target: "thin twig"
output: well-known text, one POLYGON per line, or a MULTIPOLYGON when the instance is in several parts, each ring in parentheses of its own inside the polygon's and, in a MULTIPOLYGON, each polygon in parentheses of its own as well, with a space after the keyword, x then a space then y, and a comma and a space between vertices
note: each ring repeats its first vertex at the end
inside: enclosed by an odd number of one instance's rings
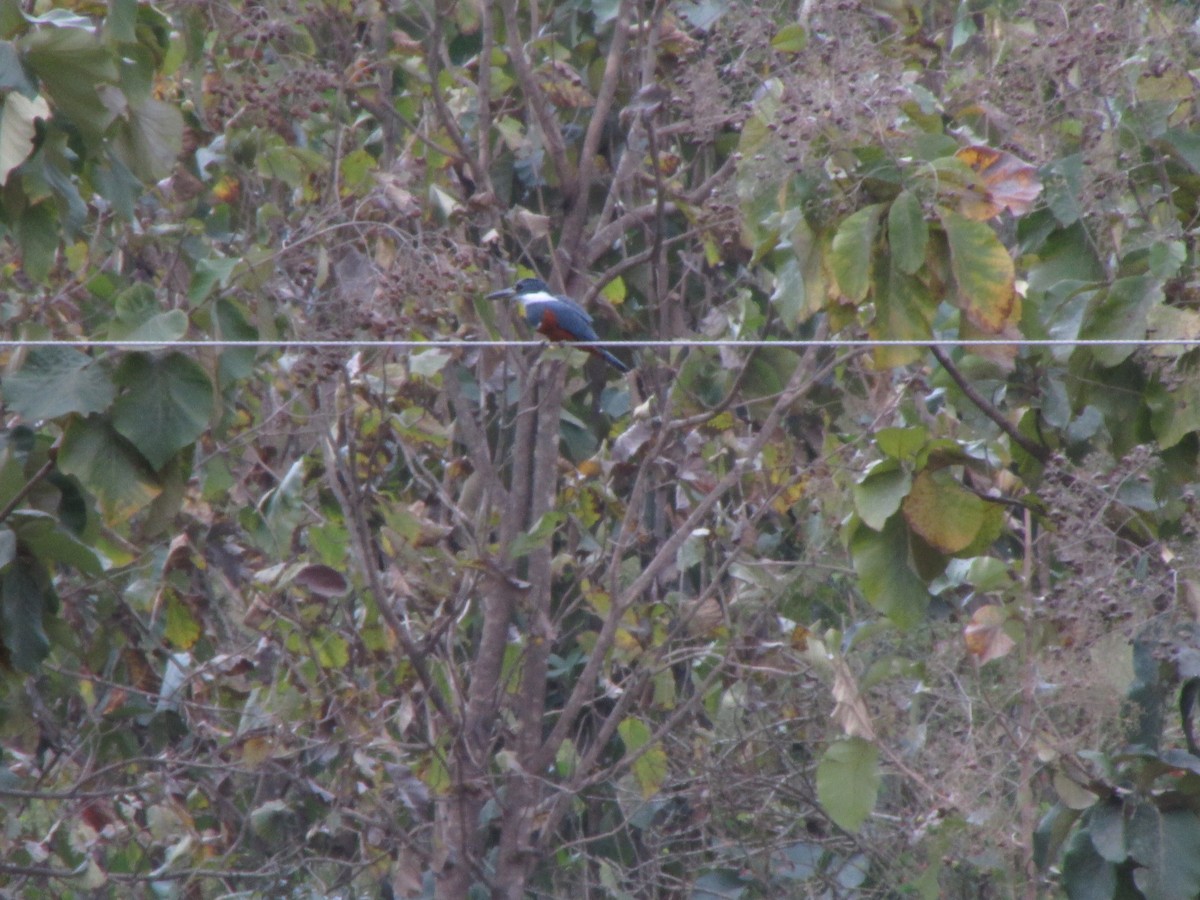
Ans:
POLYGON ((1048 461, 1051 455, 1050 450, 1020 432, 1000 411, 997 407, 986 399, 974 386, 969 383, 944 350, 935 343, 929 346, 933 355, 967 397, 990 419, 999 427, 1022 449, 1039 462, 1044 463, 1048 461))

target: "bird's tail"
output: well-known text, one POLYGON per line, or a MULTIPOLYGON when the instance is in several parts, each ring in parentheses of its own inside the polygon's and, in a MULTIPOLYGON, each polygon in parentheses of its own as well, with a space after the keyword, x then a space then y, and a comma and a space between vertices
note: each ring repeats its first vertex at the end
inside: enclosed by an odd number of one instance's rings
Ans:
POLYGON ((631 367, 627 365, 610 352, 602 348, 596 347, 587 347, 588 351, 600 357, 621 373, 625 373, 629 372, 631 367))

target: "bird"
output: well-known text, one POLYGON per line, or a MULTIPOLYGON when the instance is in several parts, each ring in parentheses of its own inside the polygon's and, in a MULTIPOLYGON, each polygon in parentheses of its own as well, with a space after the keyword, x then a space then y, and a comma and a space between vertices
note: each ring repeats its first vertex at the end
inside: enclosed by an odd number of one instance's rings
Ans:
MULTIPOLYGON (((599 340, 592 323, 592 317, 578 304, 569 298, 552 293, 544 281, 536 278, 523 278, 510 287, 487 294, 488 299, 516 299, 527 323, 552 341, 593 343, 599 340)), ((581 348, 603 359, 610 365, 622 373, 630 371, 630 367, 604 348, 594 345, 581 348)))

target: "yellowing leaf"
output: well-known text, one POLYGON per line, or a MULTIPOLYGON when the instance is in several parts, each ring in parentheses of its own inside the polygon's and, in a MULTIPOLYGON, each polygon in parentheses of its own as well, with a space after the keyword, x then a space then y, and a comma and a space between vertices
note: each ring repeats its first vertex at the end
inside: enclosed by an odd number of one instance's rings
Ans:
POLYGON ((935 472, 923 471, 915 478, 911 489, 901 505, 904 517, 910 528, 936 549, 946 554, 953 554, 971 545, 983 524, 985 501, 965 489, 946 471, 935 472))
POLYGON ((626 629, 620 627, 614 635, 614 645, 621 650, 628 652, 636 652, 640 651, 641 647, 640 643, 636 637, 626 629))
POLYGON ((772 507, 779 515, 784 515, 805 496, 807 483, 807 479, 801 478, 792 482, 772 499, 772 507))
POLYGON ((601 290, 601 294, 606 300, 614 305, 620 305, 625 301, 627 293, 627 287, 622 277, 618 276, 608 282, 601 290))
POLYGON ((602 468, 600 462, 593 457, 578 464, 577 469, 580 475, 586 478, 593 478, 597 477, 601 474, 602 468))
POLYGON ((859 210, 848 217, 841 223, 831 245, 830 262, 837 284, 843 295, 856 304, 865 299, 870 286, 871 264, 874 244, 878 231, 880 218, 885 208, 885 204, 875 204, 859 210))
POLYGON ((655 746, 643 753, 633 764, 632 771, 641 791, 643 798, 648 799, 658 793, 668 774, 668 761, 666 753, 661 746, 655 746))
POLYGON ((991 228, 985 223, 971 220, 950 210, 940 209, 939 215, 949 243, 951 269, 958 287, 957 298, 959 306, 977 328, 988 334, 998 334, 1016 323, 1019 307, 1015 290, 1015 276, 1012 258, 991 228))
POLYGON ((184 650, 190 649, 200 637, 202 632, 202 626, 196 619, 187 604, 172 592, 168 598, 165 611, 164 636, 173 645, 184 650))
MULTIPOLYGON (((656 745, 644 751, 633 763, 632 771, 644 798, 649 798, 660 790, 668 771, 668 762, 666 754, 661 745, 656 745)), ((651 730, 647 724, 639 720, 630 718, 622 721, 618 727, 618 732, 625 747, 626 755, 638 753, 651 740, 651 730)))
POLYGON ((244 765, 252 767, 256 766, 271 758, 273 749, 273 742, 266 737, 250 737, 243 741, 241 749, 242 753, 241 761, 244 765))
POLYGON ((74 417, 65 431, 58 459, 60 470, 77 477, 99 496, 105 517, 110 522, 122 521, 151 502, 163 490, 157 480, 140 459, 108 424, 99 419, 74 417))
POLYGON ((780 29, 771 40, 771 47, 781 53, 795 54, 803 50, 807 42, 807 32, 803 25, 796 23, 792 23, 780 29))

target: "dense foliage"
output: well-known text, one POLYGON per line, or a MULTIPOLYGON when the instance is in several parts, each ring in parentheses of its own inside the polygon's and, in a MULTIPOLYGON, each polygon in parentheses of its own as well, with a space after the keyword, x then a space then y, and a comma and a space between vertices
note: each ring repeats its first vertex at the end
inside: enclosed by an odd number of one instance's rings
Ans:
POLYGON ((1200 687, 1200 564, 1196 544, 1200 302, 1195 273, 1200 171, 1199 34, 1184 5, 690 2, 211 2, 28 4, 0 2, 0 215, 4 329, 0 479, 0 890, 22 896, 648 896, 1193 897, 1200 893, 1200 759, 1193 724, 1200 687), (483 296, 530 273, 579 298, 634 372, 622 377, 578 350, 487 343, 528 336, 512 310, 483 296))

